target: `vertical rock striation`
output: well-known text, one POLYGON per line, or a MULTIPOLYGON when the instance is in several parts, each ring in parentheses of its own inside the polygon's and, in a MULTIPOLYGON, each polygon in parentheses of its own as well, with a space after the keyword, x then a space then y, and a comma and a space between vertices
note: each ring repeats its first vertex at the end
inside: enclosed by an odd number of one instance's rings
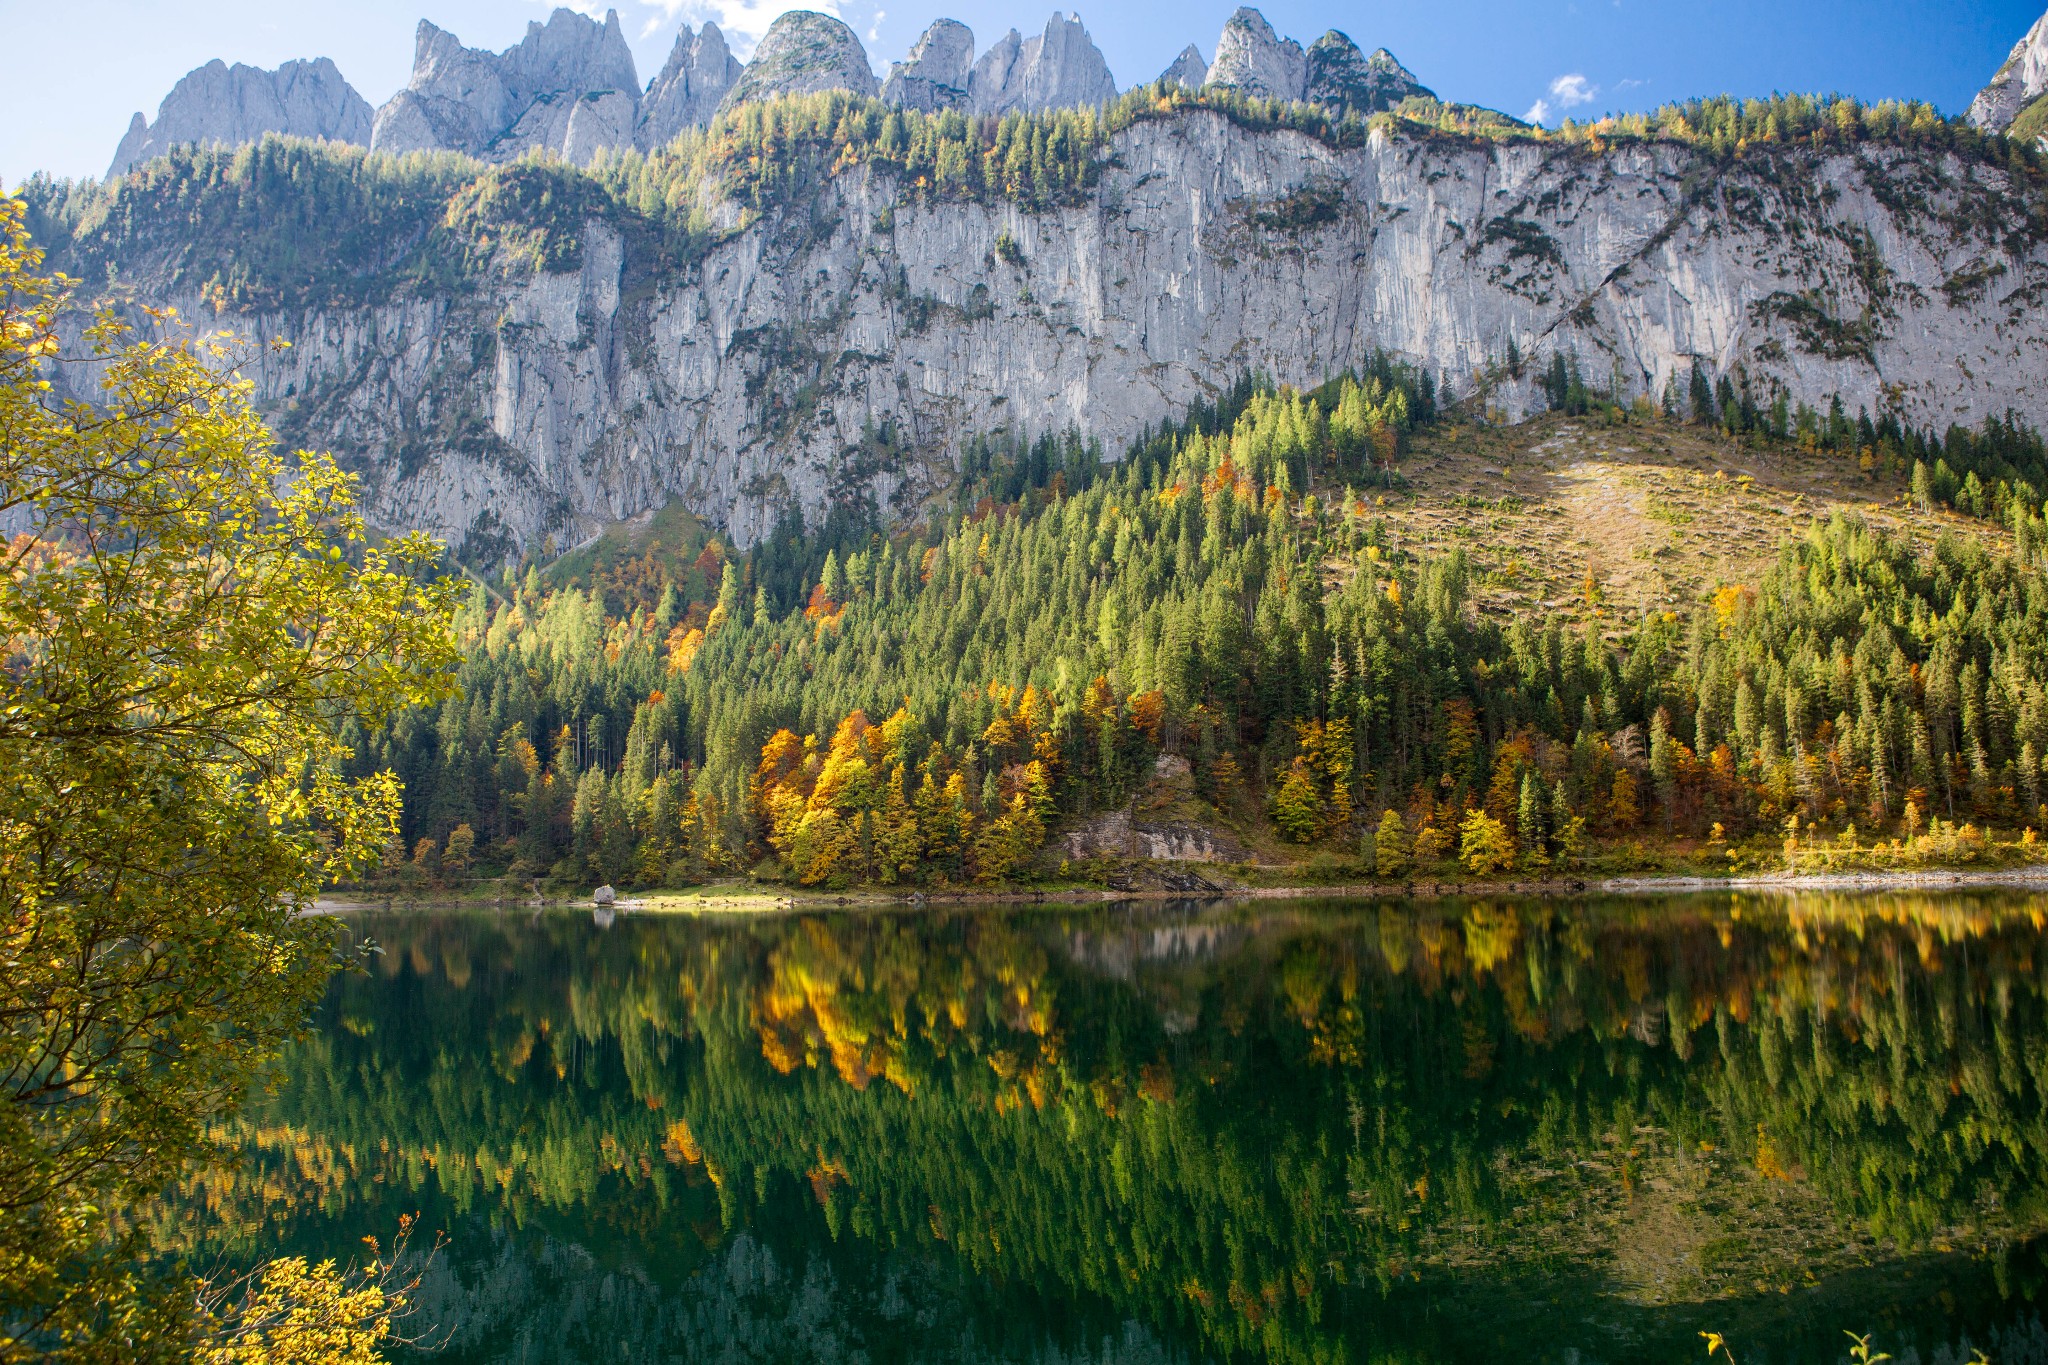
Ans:
MULTIPOLYGON (((1977 95, 1966 116, 1972 125, 1990 131, 2008 131, 2032 112, 2036 117, 2026 119, 2029 125, 2048 123, 2040 114, 2048 109, 2042 102, 2048 95, 2048 14, 2044 14, 2019 42, 1989 84, 1977 95)), ((2048 131, 2047 126, 2027 126, 2020 131, 2038 136, 2048 131)))
POLYGON ((1070 20, 1056 10, 1042 34, 1023 40, 1014 28, 975 63, 969 86, 970 104, 975 113, 999 115, 1015 110, 1029 112, 1102 105, 1116 98, 1117 89, 1106 62, 1078 18, 1070 20))
POLYGON ((422 19, 417 30, 414 66, 409 84, 376 112, 371 149, 391 153, 450 150, 496 160, 512 159, 538 147, 585 165, 600 148, 632 145, 639 120, 638 78, 615 11, 608 11, 603 24, 566 9, 557 9, 544 24, 532 21, 522 42, 500 54, 466 47, 453 35, 422 19))
POLYGON ((1203 110, 1138 123, 1115 137, 1100 181, 1082 201, 1034 212, 1007 201, 921 200, 874 167, 855 166, 814 187, 816 196, 751 219, 685 266, 659 258, 649 240, 599 216, 586 221, 576 264, 548 274, 521 257, 482 268, 456 288, 411 287, 378 304, 214 316, 198 282, 176 283, 176 245, 141 239, 119 276, 202 323, 293 343, 255 355, 247 369, 285 441, 337 450, 363 474, 368 509, 383 526, 428 528, 483 558, 517 545, 570 541, 605 523, 678 499, 748 545, 792 505, 813 516, 846 499, 905 514, 948 478, 964 442, 977 432, 1079 429, 1112 450, 1247 372, 1310 386, 1385 351, 1440 376, 1447 394, 1510 419, 1543 405, 1532 381, 1502 371, 1510 344, 1538 370, 1553 352, 1653 400, 1694 367, 1825 409, 1830 399, 1938 428, 2007 413, 2048 427, 2048 340, 2029 301, 2048 296, 2048 242, 2011 236, 2026 191, 1999 166, 1874 145, 1852 156, 1802 151, 1731 166, 1672 143, 1587 151, 1532 143, 1450 144, 1377 132, 1363 146, 1339 149, 1292 131, 1255 132, 1203 110))
POLYGON ((343 78, 332 61, 322 58, 311 61, 289 61, 272 71, 214 60, 182 77, 160 105, 153 125, 137 111, 111 162, 107 177, 113 178, 175 146, 185 144, 243 145, 271 133, 368 145, 373 117, 369 105, 343 78))
POLYGON ((1306 98, 1309 59, 1296 41, 1280 38, 1257 9, 1241 7, 1227 20, 1217 42, 1215 58, 1208 71, 1208 84, 1234 89, 1251 96, 1292 101, 1306 98))
POLYGON ((708 22, 695 34, 687 23, 682 26, 665 65, 648 85, 642 100, 634 142, 644 150, 666 145, 688 127, 707 124, 744 69, 731 54, 719 26, 708 22))
POLYGON ((972 70, 974 41, 971 29, 955 20, 941 18, 928 27, 903 62, 893 64, 880 96, 886 101, 910 109, 929 112, 968 108, 968 88, 972 70))

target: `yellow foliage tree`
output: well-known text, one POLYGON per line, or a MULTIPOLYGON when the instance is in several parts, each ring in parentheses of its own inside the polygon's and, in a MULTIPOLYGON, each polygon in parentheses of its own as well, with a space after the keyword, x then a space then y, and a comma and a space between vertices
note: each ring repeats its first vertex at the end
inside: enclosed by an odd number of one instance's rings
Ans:
POLYGON ((1459 856, 1464 865, 1475 875, 1485 876, 1512 866, 1515 858, 1515 843, 1505 824, 1481 808, 1467 814, 1461 826, 1459 856))
POLYGON ((109 307, 95 313, 76 349, 61 343, 58 321, 76 308, 66 279, 42 276, 19 199, 0 197, 0 518, 16 529, 0 573, 0 766, 0 1064, 0 1361, 159 1357, 189 1345, 188 1296, 157 1281, 109 1214, 149 1199, 199 1152, 204 1123, 239 1107, 255 1072, 301 1029, 336 960, 333 921, 300 913, 332 877, 369 866, 395 837, 399 790, 394 774, 345 780, 345 725, 374 729, 398 709, 445 696, 455 660, 452 583, 437 577, 438 546, 416 535, 374 545, 354 504, 354 482, 326 456, 282 453, 256 416, 229 341, 190 335, 166 312, 145 338, 109 307), (68 368, 93 400, 65 399, 53 377, 68 368))

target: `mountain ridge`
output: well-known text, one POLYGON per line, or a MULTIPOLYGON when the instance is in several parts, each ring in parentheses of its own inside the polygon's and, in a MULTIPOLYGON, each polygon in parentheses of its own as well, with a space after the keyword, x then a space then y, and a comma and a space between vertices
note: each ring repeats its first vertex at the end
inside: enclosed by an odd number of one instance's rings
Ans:
MULTIPOLYGON (((128 190, 81 218, 58 257, 87 278, 114 277, 202 322, 293 342, 247 369, 291 441, 343 451, 364 475, 373 513, 387 525, 429 528, 484 558, 551 539, 568 544, 601 525, 677 499, 748 545, 794 508, 813 520, 850 498, 897 516, 944 482, 972 434, 1076 428, 1122 444, 1247 370, 1310 386, 1382 349, 1441 378, 1451 396, 1509 421, 1541 404, 1514 360, 1568 356, 1622 394, 1658 398, 1693 366, 1823 410, 1833 400, 1938 429, 2006 413, 2048 427, 2048 349, 2026 302, 2048 294, 2048 215, 2036 170, 1998 160, 2003 143, 1769 145, 1729 160, 1675 141, 1471 140, 1399 121, 1319 138, 1198 103, 1166 115, 1135 96, 1069 188, 1041 199, 1032 179, 1002 180, 1034 128, 977 155, 985 188, 915 188, 941 164, 887 160, 890 116, 929 139, 958 115, 906 115, 832 94, 742 112, 792 145, 788 192, 717 177, 644 189, 543 167, 441 172, 470 185, 373 234, 382 243, 473 221, 454 267, 405 256, 394 292, 358 299, 273 296, 244 314, 225 291, 261 244, 260 225, 218 239, 222 275, 194 274, 193 239, 128 190), (691 226, 638 217, 606 185, 686 206, 691 226), (863 106, 879 141, 848 149, 831 138, 863 106)), ((666 155, 616 168, 633 177, 680 165, 666 155)), ((295 237, 292 260, 320 253, 295 237)))

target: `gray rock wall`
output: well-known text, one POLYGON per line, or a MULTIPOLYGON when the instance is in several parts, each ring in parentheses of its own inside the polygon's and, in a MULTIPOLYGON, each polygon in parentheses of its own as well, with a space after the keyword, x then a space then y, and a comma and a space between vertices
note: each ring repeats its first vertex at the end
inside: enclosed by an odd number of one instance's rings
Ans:
POLYGON ((643 97, 635 141, 643 150, 664 146, 687 128, 708 123, 731 87, 737 82, 744 68, 731 53, 717 24, 707 23, 695 34, 686 23, 682 26, 665 65, 649 85, 643 97))
POLYGON ((252 356, 249 373, 290 441, 334 448, 364 470, 372 515, 384 525, 429 528, 484 555, 512 544, 570 543, 606 523, 678 498, 749 544, 791 503, 815 516, 836 498, 862 497, 895 514, 944 481, 965 439, 979 431, 1081 429, 1111 450, 1249 371, 1308 386, 1384 350, 1443 375, 1450 392, 1513 418, 1536 402, 1531 387, 1498 373, 1510 340, 1535 369, 1553 350, 1575 354, 1588 377, 1654 396, 1697 361, 1820 407, 1830 398, 1940 426, 2012 410, 2048 427, 2048 336, 2037 311, 2048 290, 2048 247, 2003 236, 2018 214, 1996 167, 1932 163, 1878 148, 1756 172, 1707 165, 1675 145, 1594 153, 1525 143, 1482 146, 1386 137, 1342 152, 1295 133, 1252 133, 1206 111, 1139 124, 1120 136, 1100 188, 1082 205, 1035 214, 1010 204, 900 203, 896 184, 864 170, 841 174, 816 206, 753 224, 683 274, 631 255, 617 230, 592 221, 579 272, 508 276, 473 292, 366 309, 211 319, 198 297, 171 298, 194 318, 294 344, 252 356), (1021 265, 995 256, 1004 233, 1021 249, 1021 265))
POLYGON ((1056 10, 1042 33, 1025 40, 1013 29, 976 62, 969 83, 969 99, 975 113, 998 115, 1016 110, 1030 112, 1101 105, 1115 99, 1118 91, 1105 60, 1078 19, 1070 20, 1056 10))
POLYGON ((548 150, 578 164, 587 164, 599 148, 632 146, 639 119, 639 81, 614 10, 600 23, 566 9, 557 9, 544 24, 532 21, 522 42, 500 54, 465 47, 451 34, 422 19, 417 30, 414 66, 408 85, 377 111, 371 138, 372 150, 391 153, 450 150, 495 160, 512 160, 534 149, 548 150))
POLYGON ((1966 116, 1973 125, 1992 131, 2002 131, 2011 125, 2027 106, 2048 92, 2048 14, 2044 14, 2014 48, 2007 60, 1973 102, 1966 116))
POLYGON ((1296 101, 1305 98, 1309 59, 1297 41, 1279 37, 1257 9, 1241 7, 1227 20, 1217 42, 1216 54, 1208 72, 1208 82, 1257 97, 1296 101))
POLYGON ((968 26, 949 19, 940 19, 929 25, 903 62, 893 64, 880 96, 888 102, 927 113, 968 107, 968 87, 972 70, 974 38, 968 26))
POLYGON ((271 133, 368 145, 371 134, 371 109, 329 59, 289 61, 272 71, 214 60, 184 76, 162 102, 154 124, 137 111, 113 158, 107 175, 110 179, 181 144, 243 145, 271 133))
POLYGON ((721 104, 724 109, 746 101, 841 90, 868 97, 877 96, 879 86, 862 45, 852 29, 835 17, 811 11, 791 10, 777 17, 763 36, 750 61, 721 104))

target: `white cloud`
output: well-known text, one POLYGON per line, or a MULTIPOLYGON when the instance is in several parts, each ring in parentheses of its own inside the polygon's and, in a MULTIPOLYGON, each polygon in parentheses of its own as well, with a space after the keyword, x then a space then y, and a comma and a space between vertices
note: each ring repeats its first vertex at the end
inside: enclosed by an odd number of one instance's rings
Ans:
POLYGON ((866 36, 868 43, 879 42, 881 26, 886 18, 886 11, 878 8, 874 14, 873 19, 866 36))
POLYGON ((1572 73, 1559 76, 1550 85, 1550 94, 1557 102, 1557 108, 1568 109, 1590 103, 1598 96, 1599 88, 1591 84, 1583 74, 1572 73))
POLYGON ((1600 94, 1600 88, 1592 83, 1581 73, 1569 73, 1555 78, 1549 85, 1547 96, 1536 100, 1524 115, 1524 122, 1541 124, 1566 111, 1592 102, 1600 94))

